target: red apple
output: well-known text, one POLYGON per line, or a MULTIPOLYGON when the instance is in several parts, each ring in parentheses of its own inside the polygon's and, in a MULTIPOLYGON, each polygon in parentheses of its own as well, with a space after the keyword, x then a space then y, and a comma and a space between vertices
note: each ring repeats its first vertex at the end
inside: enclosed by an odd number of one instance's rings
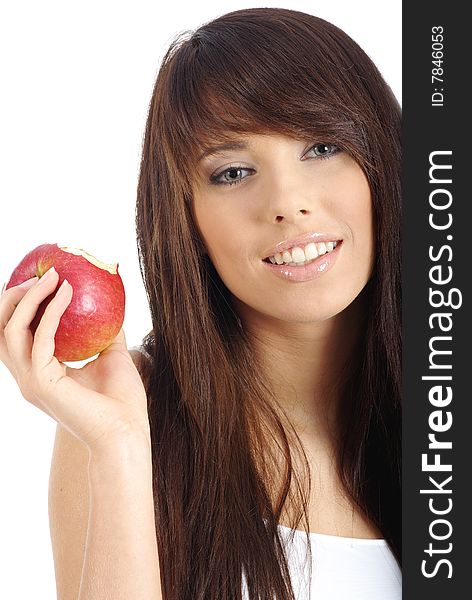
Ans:
MULTIPOLYGON (((62 316, 55 337, 55 350, 54 354, 59 361, 80 361, 91 357, 105 349, 118 334, 124 321, 125 305, 125 293, 123 283, 118 271, 118 264, 105 264, 81 249, 66 247, 60 247, 56 244, 43 244, 34 249, 25 256, 14 270, 6 287, 7 289, 35 276, 42 277, 49 268, 54 266, 59 275, 58 288, 64 279, 68 280, 73 289, 72 299, 62 316)), ((40 305, 31 325, 31 330, 34 334, 46 307, 55 295, 53 291, 40 305)))

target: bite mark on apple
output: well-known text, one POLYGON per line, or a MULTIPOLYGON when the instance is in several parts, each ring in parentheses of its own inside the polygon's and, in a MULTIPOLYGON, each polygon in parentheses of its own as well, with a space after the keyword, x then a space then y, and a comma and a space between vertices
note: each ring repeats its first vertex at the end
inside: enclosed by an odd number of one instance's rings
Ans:
POLYGON ((102 262, 82 249, 75 248, 71 247, 58 247, 64 251, 78 256, 82 256, 91 263, 100 268, 106 270, 112 274, 117 274, 117 270, 118 264, 116 263, 111 264, 102 262))

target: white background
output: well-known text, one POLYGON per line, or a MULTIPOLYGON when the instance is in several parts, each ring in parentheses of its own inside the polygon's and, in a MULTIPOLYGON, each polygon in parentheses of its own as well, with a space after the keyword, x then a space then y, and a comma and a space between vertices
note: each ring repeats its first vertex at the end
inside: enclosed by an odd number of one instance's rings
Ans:
MULTIPOLYGON (((142 139, 148 106, 160 62, 172 38, 180 31, 193 29, 226 12, 247 7, 276 6, 295 9, 320 16, 344 29, 370 55, 401 103, 401 0, 384 3, 373 0, 262 2, 171 2, 169 8, 150 0, 69 2, 46 0, 38 2, 30 1, 4 3, 0 25, 0 227, 0 286, 22 257, 42 242, 81 247, 105 262, 117 262, 126 288, 127 300, 124 327, 129 347, 138 344, 152 326, 138 264, 134 223, 135 197, 142 139)), ((11 600, 31 598, 55 598, 54 568, 49 535, 47 504, 49 468, 56 422, 24 400, 7 368, 0 361, 0 459, 1 475, 0 514, 0 597, 11 600)))

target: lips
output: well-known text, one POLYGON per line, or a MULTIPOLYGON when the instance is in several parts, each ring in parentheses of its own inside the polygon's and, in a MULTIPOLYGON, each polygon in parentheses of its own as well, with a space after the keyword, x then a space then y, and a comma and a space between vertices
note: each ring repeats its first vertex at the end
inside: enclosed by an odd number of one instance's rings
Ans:
POLYGON ((262 261, 263 268, 267 268, 272 274, 290 283, 299 283, 317 279, 321 277, 333 268, 341 252, 344 243, 341 240, 334 249, 305 264, 296 265, 278 264, 273 264, 269 262, 262 261))
POLYGON ((343 239, 339 234, 323 232, 313 232, 313 231, 288 239, 284 240, 278 243, 273 247, 268 249, 263 256, 263 261, 278 253, 282 253, 286 250, 289 250, 298 245, 306 245, 311 242, 317 243, 318 242, 324 242, 335 241, 339 242, 343 239))

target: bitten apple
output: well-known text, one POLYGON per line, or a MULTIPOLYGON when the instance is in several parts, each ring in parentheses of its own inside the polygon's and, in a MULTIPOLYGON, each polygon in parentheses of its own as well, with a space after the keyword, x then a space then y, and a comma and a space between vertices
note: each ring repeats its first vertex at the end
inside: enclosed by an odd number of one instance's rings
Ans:
MULTIPOLYGON (((35 276, 42 277, 47 270, 54 266, 59 275, 57 290, 65 278, 71 284, 73 291, 72 299, 62 316, 55 337, 55 350, 54 354, 59 361, 78 361, 86 359, 104 350, 118 334, 123 324, 125 311, 125 293, 123 283, 118 271, 118 263, 112 264, 103 263, 82 249, 67 247, 60 247, 56 244, 42 244, 27 254, 15 268, 7 284, 7 289, 35 276)), ((31 330, 34 334, 46 307, 55 295, 55 291, 41 303, 31 324, 31 330)))

